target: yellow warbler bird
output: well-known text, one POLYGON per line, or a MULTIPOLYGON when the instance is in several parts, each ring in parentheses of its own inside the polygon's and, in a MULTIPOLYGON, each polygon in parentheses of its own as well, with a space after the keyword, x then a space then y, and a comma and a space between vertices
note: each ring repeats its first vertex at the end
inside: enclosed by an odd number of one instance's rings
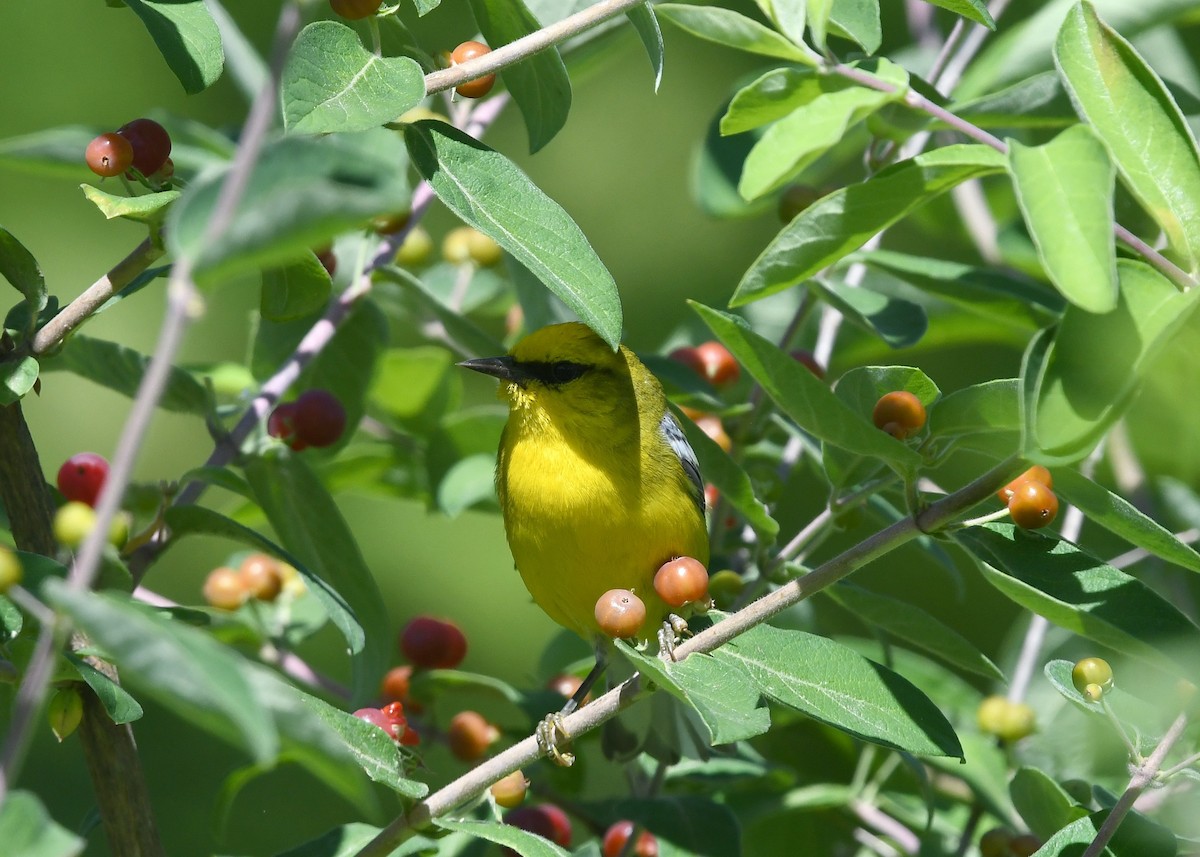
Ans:
POLYGON ((652 580, 660 565, 677 556, 691 556, 707 564, 709 549, 704 513, 703 486, 694 454, 669 408, 660 383, 627 347, 615 351, 587 326, 576 322, 544 327, 520 340, 507 356, 468 360, 460 365, 501 379, 500 394, 511 408, 499 450, 496 484, 509 544, 518 570, 533 599, 552 619, 594 643, 601 654, 607 642, 595 618, 596 600, 609 589, 630 589, 646 603, 647 617, 637 637, 651 638, 671 610, 656 594, 652 580))

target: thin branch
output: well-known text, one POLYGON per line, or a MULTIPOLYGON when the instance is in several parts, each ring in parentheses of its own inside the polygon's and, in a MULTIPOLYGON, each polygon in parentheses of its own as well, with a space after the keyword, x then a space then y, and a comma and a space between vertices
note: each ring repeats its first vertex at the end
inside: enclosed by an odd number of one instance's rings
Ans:
POLYGON ((1176 719, 1148 759, 1133 774, 1125 791, 1109 813, 1096 836, 1084 852, 1082 857, 1099 857, 1134 804, 1138 797, 1154 779, 1172 747, 1181 736, 1189 721, 1186 715, 1181 713, 1176 719))
POLYGON ((164 251, 153 239, 147 238, 127 256, 115 265, 107 274, 96 281, 38 330, 32 341, 30 350, 32 354, 42 354, 60 344, 64 338, 86 320, 106 301, 131 282, 154 262, 163 255, 164 251))
POLYGON ((850 805, 851 810, 861 821, 895 842, 903 854, 917 854, 920 849, 920 839, 916 834, 900 822, 872 804, 862 800, 853 800, 850 805))
POLYGON ((472 60, 430 73, 425 78, 426 92, 432 94, 454 88, 461 84, 499 71, 614 17, 642 4, 646 0, 604 0, 596 4, 472 60))

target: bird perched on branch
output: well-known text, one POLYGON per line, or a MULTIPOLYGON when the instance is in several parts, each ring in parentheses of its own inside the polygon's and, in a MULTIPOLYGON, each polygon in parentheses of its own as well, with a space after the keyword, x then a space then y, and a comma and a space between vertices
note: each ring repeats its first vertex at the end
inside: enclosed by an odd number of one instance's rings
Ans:
POLYGON ((576 703, 599 674, 612 643, 596 622, 596 603, 609 589, 630 589, 644 601, 648 614, 636 637, 651 639, 671 611, 652 586, 655 573, 666 560, 687 555, 707 564, 709 549, 704 512, 703 486, 697 460, 668 404, 660 383, 627 347, 614 350, 581 322, 544 327, 520 340, 507 356, 467 360, 460 365, 501 379, 500 394, 511 409, 499 449, 496 484, 509 544, 518 570, 535 602, 555 621, 582 636, 597 648, 597 667, 576 696, 576 703))

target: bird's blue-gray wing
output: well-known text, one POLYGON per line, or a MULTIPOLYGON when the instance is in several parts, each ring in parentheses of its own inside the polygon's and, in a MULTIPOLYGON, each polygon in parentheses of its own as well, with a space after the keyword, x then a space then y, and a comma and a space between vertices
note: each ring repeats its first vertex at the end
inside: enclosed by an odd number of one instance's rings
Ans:
POLYGON ((673 412, 667 411, 660 422, 659 430, 680 461, 689 481, 690 492, 702 515, 705 511, 704 484, 700 472, 698 460, 673 412))

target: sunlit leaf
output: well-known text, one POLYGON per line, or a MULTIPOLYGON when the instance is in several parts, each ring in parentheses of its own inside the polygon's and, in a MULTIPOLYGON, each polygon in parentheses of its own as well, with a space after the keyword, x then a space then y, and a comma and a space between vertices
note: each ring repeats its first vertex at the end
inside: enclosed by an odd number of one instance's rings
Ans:
POLYGON ((224 64, 224 53, 219 30, 203 0, 126 0, 125 4, 140 18, 172 71, 189 94, 199 93, 216 81, 220 75, 224 64))

